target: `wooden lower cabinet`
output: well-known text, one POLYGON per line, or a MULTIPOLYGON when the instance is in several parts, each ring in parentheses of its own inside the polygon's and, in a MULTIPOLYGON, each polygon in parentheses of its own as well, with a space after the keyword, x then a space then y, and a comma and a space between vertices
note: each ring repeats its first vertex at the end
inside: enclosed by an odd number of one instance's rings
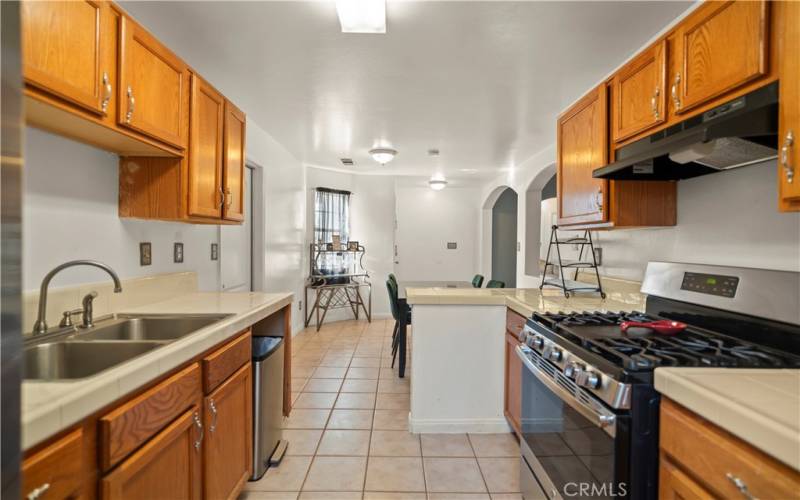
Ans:
POLYGON ((22 489, 23 498, 33 499, 38 498, 77 498, 83 496, 81 471, 82 467, 81 461, 83 453, 83 429, 77 429, 24 460, 22 467, 23 482, 22 489))
POLYGON ((521 433, 520 421, 521 417, 521 377, 522 363, 516 354, 515 349, 519 342, 516 336, 506 330, 505 339, 505 384, 504 413, 509 423, 515 431, 519 434, 521 433))
POLYGON ((659 442, 660 450, 659 497, 665 499, 749 498, 744 492, 761 499, 800 499, 800 473, 794 470, 728 432, 667 398, 662 398, 660 416, 660 431, 659 442))
POLYGON ((203 437, 204 431, 198 407, 194 407, 183 414, 105 477, 101 480, 101 499, 126 499, 165 498, 197 499, 201 498, 201 470, 203 437))
POLYGON ((207 432, 204 447, 204 497, 210 499, 235 499, 250 475, 252 466, 252 385, 251 363, 248 362, 204 399, 204 420, 207 432))

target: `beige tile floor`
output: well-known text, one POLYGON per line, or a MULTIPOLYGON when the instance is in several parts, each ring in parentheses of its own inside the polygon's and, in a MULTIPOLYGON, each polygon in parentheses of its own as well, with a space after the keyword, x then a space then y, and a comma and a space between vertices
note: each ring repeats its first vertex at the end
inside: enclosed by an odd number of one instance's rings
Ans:
POLYGON ((378 320, 368 323, 362 320, 327 323, 318 333, 312 328, 299 333, 293 340, 292 382, 294 407, 291 417, 284 421, 284 438, 289 441, 287 455, 278 467, 270 469, 260 481, 248 483, 239 500, 520 500, 518 471, 519 447, 512 434, 410 434, 408 430, 410 375, 407 368, 405 380, 397 378, 397 368, 390 368, 392 321, 378 320))

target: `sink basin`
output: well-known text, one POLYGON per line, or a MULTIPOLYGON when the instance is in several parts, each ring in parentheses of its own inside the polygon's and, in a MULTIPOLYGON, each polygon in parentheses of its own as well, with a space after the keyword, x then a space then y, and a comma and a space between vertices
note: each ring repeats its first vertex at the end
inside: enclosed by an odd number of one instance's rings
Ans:
POLYGON ((54 380, 61 379, 77 379, 91 376, 119 364, 134 358, 163 345, 158 342, 110 342, 96 341, 92 342, 70 341, 57 341, 30 346, 24 349, 25 362, 24 367, 24 379, 54 380))
POLYGON ((121 317, 106 323, 100 323, 86 332, 78 334, 77 339, 84 340, 115 340, 156 341, 171 341, 182 337, 220 320, 226 316, 149 316, 145 317, 121 317))

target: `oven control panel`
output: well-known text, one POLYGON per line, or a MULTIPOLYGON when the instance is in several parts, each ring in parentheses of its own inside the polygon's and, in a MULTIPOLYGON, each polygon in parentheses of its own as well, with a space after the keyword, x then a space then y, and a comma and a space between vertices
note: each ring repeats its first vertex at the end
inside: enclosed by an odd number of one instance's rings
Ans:
POLYGON ((739 282, 739 278, 735 276, 730 276, 689 272, 685 272, 683 278, 680 289, 684 290, 713 295, 731 298, 735 297, 739 282))

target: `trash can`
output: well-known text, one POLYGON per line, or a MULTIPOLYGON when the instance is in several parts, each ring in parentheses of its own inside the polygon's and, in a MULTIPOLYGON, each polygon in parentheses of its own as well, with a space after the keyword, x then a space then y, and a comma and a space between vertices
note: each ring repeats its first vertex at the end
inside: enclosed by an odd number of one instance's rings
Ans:
POLYGON ((253 405, 253 474, 250 480, 256 480, 262 477, 269 466, 279 463, 285 451, 287 443, 282 440, 283 397, 284 345, 282 337, 252 337, 253 405))

